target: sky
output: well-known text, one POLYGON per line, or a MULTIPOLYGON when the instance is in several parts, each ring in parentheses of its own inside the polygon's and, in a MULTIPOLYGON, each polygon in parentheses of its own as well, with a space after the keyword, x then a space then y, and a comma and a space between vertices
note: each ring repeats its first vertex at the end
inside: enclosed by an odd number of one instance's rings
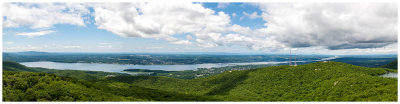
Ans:
POLYGON ((397 3, 236 3, 227 3, 175 2, 135 2, 113 3, 65 3, 61 2, 53 3, 4 3, 2 7, 3 20, 3 52, 33 51, 56 52, 131 52, 148 53, 201 52, 253 53, 258 54, 287 54, 290 50, 297 54, 335 54, 339 55, 358 54, 397 54, 397 14, 397 3))

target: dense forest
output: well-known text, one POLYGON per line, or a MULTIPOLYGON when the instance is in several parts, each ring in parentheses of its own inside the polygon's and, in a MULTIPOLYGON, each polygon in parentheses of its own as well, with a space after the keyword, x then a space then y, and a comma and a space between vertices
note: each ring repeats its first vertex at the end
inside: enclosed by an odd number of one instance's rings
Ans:
POLYGON ((301 65, 295 67, 286 65, 266 67, 249 70, 240 70, 226 71, 220 74, 202 78, 188 79, 181 79, 159 76, 133 76, 125 74, 116 73, 64 70, 60 70, 26 67, 17 63, 7 61, 3 63, 3 101, 397 101, 397 78, 386 78, 378 76, 387 73, 388 71, 397 72, 397 70, 382 68, 371 68, 363 67, 337 62, 317 62, 309 64, 301 65))
POLYGON ((395 61, 392 61, 391 63, 381 66, 384 68, 395 69, 396 71, 398 67, 398 63, 396 59, 395 61))
POLYGON ((166 91, 141 87, 134 85, 105 79, 107 75, 127 75, 125 74, 119 74, 104 72, 95 72, 85 71, 69 70, 39 69, 26 67, 13 62, 3 62, 3 101, 213 101, 213 98, 195 95, 166 91), (93 81, 93 77, 99 78, 93 81), (47 71, 52 70, 54 71, 47 71))

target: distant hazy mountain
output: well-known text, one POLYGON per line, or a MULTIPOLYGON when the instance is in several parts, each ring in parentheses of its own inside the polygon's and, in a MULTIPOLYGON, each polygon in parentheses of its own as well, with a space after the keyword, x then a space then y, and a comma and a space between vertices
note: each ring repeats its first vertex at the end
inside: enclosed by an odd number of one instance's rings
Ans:
POLYGON ((14 54, 21 55, 46 55, 51 53, 46 52, 32 51, 26 51, 22 52, 18 52, 14 54))

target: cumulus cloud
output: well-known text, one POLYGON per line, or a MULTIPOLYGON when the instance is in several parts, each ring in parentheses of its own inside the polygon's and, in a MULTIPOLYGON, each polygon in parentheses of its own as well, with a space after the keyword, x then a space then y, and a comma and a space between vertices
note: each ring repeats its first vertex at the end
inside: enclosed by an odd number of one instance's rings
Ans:
POLYGON ((338 49, 365 48, 373 48, 382 47, 397 42, 397 3, 355 3, 357 4, 349 3, 292 3, 269 3, 267 4, 259 4, 260 9, 263 11, 262 18, 268 22, 264 24, 269 28, 266 28, 266 34, 270 35, 280 42, 290 47, 305 47, 322 46, 328 49, 334 50, 338 49))
POLYGON ((206 47, 242 45, 254 50, 273 51, 283 50, 291 48, 322 47, 331 50, 356 49, 378 48, 387 46, 397 42, 397 5, 388 3, 370 3, 360 3, 356 4, 348 3, 299 3, 295 4, 289 3, 269 3, 267 4, 259 4, 259 8, 264 12, 260 15, 255 12, 251 14, 244 12, 243 14, 253 19, 263 17, 261 18, 268 22, 265 23, 266 28, 254 29, 234 24, 227 28, 229 32, 234 32, 234 34, 215 33, 199 34, 195 34, 197 43, 201 46, 206 47))
POLYGON ((186 39, 190 40, 193 40, 194 39, 191 35, 187 35, 186 38, 186 39))
POLYGON ((136 37, 147 38, 162 39, 166 40, 171 43, 176 44, 191 44, 191 42, 187 40, 180 40, 174 37, 174 35, 179 34, 183 34, 187 33, 191 34, 210 33, 218 33, 225 32, 228 25, 229 25, 230 21, 229 15, 222 12, 215 13, 215 11, 204 7, 200 4, 186 3, 159 3, 151 2, 149 3, 118 3, 96 4, 93 6, 95 13, 95 18, 96 24, 99 29, 104 29, 118 35, 125 37, 136 37))
POLYGON ((261 50, 276 51, 279 49, 285 48, 285 46, 272 38, 265 37, 261 37, 249 36, 237 34, 228 34, 224 35, 220 33, 210 33, 206 34, 196 35, 197 38, 196 41, 198 44, 200 46, 208 48, 212 47, 221 46, 236 46, 234 45, 244 46, 248 47, 250 49, 257 50, 261 50))
POLYGON ((232 17, 236 17, 238 15, 236 13, 232 13, 231 15, 232 17))
POLYGON ((112 48, 113 47, 112 43, 108 43, 104 42, 105 43, 99 43, 99 46, 97 47, 104 48, 112 48))
POLYGON ((182 45, 188 45, 192 44, 190 41, 186 40, 176 40, 178 41, 173 41, 169 43, 175 44, 182 45))
POLYGON ((67 24, 79 26, 85 26, 84 21, 81 16, 90 12, 83 4, 77 3, 3 3, 3 16, 4 18, 3 23, 3 27, 6 28, 14 27, 15 28, 23 26, 28 26, 34 29, 38 29, 49 28, 56 24, 67 24))
POLYGON ((218 8, 222 9, 227 7, 229 4, 229 3, 224 2, 220 2, 219 4, 218 2, 217 8, 218 8))
POLYGON ((56 32, 51 30, 50 30, 45 30, 45 31, 31 32, 27 32, 17 33, 14 35, 28 36, 26 37, 32 38, 38 36, 40 36, 50 34, 56 32))
MULTIPOLYGON (((135 37, 146 38, 163 39, 173 44, 188 45, 192 44, 190 40, 194 40, 198 46, 209 48, 219 46, 227 46, 242 45, 255 50, 273 50, 286 47, 284 45, 275 40, 271 37, 264 34, 263 29, 253 30, 248 27, 244 27, 237 25, 231 25, 230 16, 222 12, 215 12, 215 11, 204 7, 200 4, 190 3, 157 3, 151 2, 149 3, 112 3, 102 4, 104 3, 93 4, 92 6, 94 10, 95 21, 98 28, 106 30, 123 37, 135 37), (185 41, 175 37, 182 34, 192 34, 193 36, 187 36, 185 41)), ((260 16, 256 13, 252 13, 250 18, 259 18, 260 16)))
MULTIPOLYGON (((265 3, 256 4, 263 13, 252 12, 252 13, 243 12, 244 16, 250 19, 262 18, 266 23, 264 24, 266 28, 255 29, 231 23, 230 17, 236 17, 235 13, 230 15, 223 12, 217 12, 202 5, 197 3, 187 3, 137 2, 135 3, 40 3, 5 3, 3 7, 4 13, 3 27, 7 28, 27 26, 33 29, 39 29, 39 32, 25 32, 16 34, 31 37, 53 33, 54 31, 47 29, 56 24, 67 24, 79 26, 84 26, 89 21, 85 15, 89 14, 94 17, 94 23, 98 29, 103 29, 122 37, 131 37, 161 39, 173 44, 187 45, 194 44, 203 47, 230 46, 244 46, 254 50, 272 51, 283 50, 290 48, 298 48, 321 47, 332 50, 379 48, 392 45, 397 42, 397 5, 388 3, 359 3, 355 4, 349 3, 265 3), (93 8, 93 13, 88 10, 93 8)), ((99 47, 106 47, 111 46, 111 44, 99 44, 99 47)), ((219 4, 222 9, 227 4, 219 4)))
POLYGON ((246 12, 242 12, 244 13, 242 14, 250 19, 254 19, 261 18, 261 16, 256 12, 254 12, 250 14, 246 12))

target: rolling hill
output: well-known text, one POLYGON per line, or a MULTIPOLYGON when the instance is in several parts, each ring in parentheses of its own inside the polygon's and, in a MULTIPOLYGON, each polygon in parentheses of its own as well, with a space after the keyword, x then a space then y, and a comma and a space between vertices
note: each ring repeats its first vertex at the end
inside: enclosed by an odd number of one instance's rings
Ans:
POLYGON ((314 63, 293 67, 285 65, 281 66, 274 66, 252 70, 240 71, 230 71, 214 76, 189 80, 177 79, 165 77, 123 76, 113 77, 108 79, 154 89, 173 91, 186 93, 189 94, 197 94, 216 97, 215 98, 227 101, 397 101, 397 78, 385 78, 377 76, 378 75, 386 73, 390 69, 380 68, 369 68, 336 62, 317 62, 314 63))
MULTIPOLYGON (((3 101, 34 101, 39 100, 62 101, 397 101, 397 78, 386 78, 377 76, 393 70, 384 68, 371 68, 363 67, 337 62, 319 62, 302 65, 296 67, 284 65, 280 66, 273 66, 251 70, 231 71, 227 71, 221 74, 203 78, 190 79, 179 79, 167 77, 155 76, 141 76, 117 75, 114 77, 102 77, 96 80, 82 80, 77 77, 71 78, 61 74, 57 75, 58 71, 53 74, 44 74, 42 70, 53 70, 51 69, 38 69, 25 67, 16 63, 10 63, 3 64, 3 81, 6 85, 3 88, 3 101), (39 72, 25 72, 34 70, 39 72), (53 86, 62 86, 57 88, 53 86)), ((91 74, 83 71, 76 71, 85 75, 91 74)))
POLYGON ((196 95, 179 93, 141 87, 125 83, 108 80, 104 80, 106 75, 126 75, 124 74, 119 74, 104 72, 87 71, 67 70, 59 70, 39 68, 34 68, 26 67, 17 63, 4 61, 3 64, 3 101, 215 101, 215 99, 208 97, 196 95))

